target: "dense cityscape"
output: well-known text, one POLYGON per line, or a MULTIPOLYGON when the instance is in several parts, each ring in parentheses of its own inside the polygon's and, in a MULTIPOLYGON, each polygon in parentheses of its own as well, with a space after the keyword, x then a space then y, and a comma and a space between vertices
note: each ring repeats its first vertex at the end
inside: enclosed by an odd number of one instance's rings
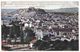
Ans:
POLYGON ((29 50, 50 50, 48 51, 52 50, 50 51, 54 50, 52 51, 57 50, 78 50, 78 35, 79 37, 78 32, 79 34, 78 29, 79 29, 78 26, 78 11, 77 13, 73 13, 59 12, 46 12, 46 10, 38 8, 31 7, 27 9, 19 9, 12 12, 7 13, 4 11, 5 12, 1 12, 2 20, 2 36, 1 34, 2 38, 2 50, 23 50, 23 51, 27 50, 31 51, 29 50))

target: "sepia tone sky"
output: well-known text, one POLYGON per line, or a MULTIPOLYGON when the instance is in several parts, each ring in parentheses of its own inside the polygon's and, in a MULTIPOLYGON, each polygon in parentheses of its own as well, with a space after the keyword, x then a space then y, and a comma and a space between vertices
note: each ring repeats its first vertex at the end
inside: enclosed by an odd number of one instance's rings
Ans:
POLYGON ((32 7, 46 9, 52 9, 65 8, 78 7, 78 2, 76 1, 2 1, 1 4, 2 9, 13 9, 26 8, 32 7))

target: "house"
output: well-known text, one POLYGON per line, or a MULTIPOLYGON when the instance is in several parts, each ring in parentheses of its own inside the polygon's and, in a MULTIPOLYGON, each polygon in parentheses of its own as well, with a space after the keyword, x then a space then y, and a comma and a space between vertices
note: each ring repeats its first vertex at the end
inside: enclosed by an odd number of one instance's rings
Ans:
POLYGON ((72 32, 72 28, 53 28, 54 34, 54 36, 50 38, 53 38, 53 40, 55 39, 58 40, 56 39, 61 40, 71 40, 73 36, 72 32))

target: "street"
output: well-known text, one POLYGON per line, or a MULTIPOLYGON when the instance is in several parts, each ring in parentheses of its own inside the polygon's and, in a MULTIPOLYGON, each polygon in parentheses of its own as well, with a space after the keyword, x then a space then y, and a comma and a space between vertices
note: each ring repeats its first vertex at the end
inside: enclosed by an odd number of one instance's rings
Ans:
MULTIPOLYGON (((28 46, 28 44, 21 44, 11 45, 7 44, 9 45, 3 45, 6 47, 10 47, 10 49, 8 50, 13 51, 33 51, 35 49, 30 49, 28 46)), ((3 51, 4 51, 4 50, 3 49, 3 51)))

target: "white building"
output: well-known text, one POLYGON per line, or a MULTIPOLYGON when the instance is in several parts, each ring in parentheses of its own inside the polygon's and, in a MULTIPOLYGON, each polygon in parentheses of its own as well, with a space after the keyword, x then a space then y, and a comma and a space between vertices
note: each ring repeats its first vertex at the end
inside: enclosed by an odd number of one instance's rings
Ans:
POLYGON ((43 36, 43 34, 42 30, 38 29, 37 31, 36 29, 36 36, 37 40, 42 40, 43 36))

